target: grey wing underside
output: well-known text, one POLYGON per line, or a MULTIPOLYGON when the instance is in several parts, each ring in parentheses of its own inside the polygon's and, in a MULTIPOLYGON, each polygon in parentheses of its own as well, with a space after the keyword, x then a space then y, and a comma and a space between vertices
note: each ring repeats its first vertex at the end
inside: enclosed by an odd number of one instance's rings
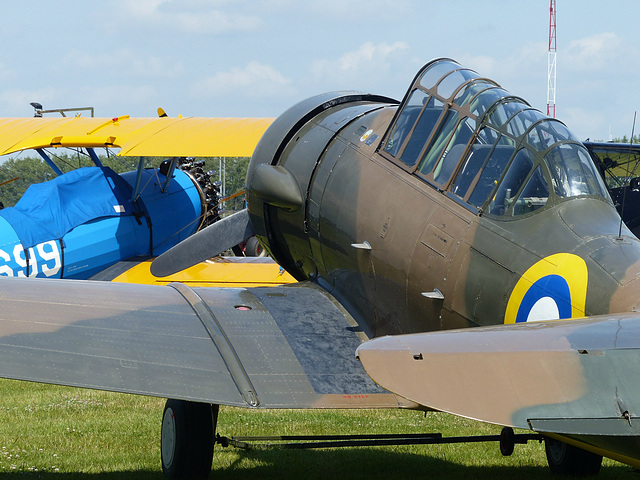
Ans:
POLYGON ((95 282, 0 278, 0 377, 229 405, 271 408, 324 408, 395 407, 412 405, 377 386, 367 375, 354 354, 362 340, 354 321, 326 291, 310 285, 245 289, 192 289, 181 284, 154 286, 95 282))

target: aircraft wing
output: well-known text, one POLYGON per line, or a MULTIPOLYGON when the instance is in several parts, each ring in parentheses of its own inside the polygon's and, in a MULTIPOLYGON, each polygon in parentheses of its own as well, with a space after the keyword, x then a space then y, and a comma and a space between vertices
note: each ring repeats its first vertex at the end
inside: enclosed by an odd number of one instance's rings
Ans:
POLYGON ((640 432, 640 323, 637 314, 613 314, 574 320, 526 323, 377 338, 362 344, 357 351, 368 374, 383 387, 421 405, 490 423, 545 432, 572 435, 638 436, 640 432))
POLYGON ((250 157, 262 134, 272 122, 273 118, 209 118, 187 117, 135 118, 124 116, 114 118, 80 117, 38 118, 0 118, 0 156, 27 149, 55 147, 120 147, 120 156, 205 157, 217 156, 226 157, 250 157))
POLYGON ((283 269, 270 257, 239 257, 231 256, 227 257, 217 256, 165 277, 157 277, 151 274, 150 269, 153 258, 135 257, 116 263, 92 276, 90 280, 108 281, 124 283, 155 285, 165 285, 175 282, 180 282, 192 287, 231 287, 242 288, 271 286, 295 283, 295 279, 283 269))
POLYGON ((240 289, 210 288, 193 289, 177 282, 168 286, 123 284, 92 281, 0 277, 0 377, 245 407, 286 408, 331 407, 397 407, 403 402, 371 381, 353 354, 361 341, 356 324, 333 298, 321 289, 304 284, 281 287, 240 289))

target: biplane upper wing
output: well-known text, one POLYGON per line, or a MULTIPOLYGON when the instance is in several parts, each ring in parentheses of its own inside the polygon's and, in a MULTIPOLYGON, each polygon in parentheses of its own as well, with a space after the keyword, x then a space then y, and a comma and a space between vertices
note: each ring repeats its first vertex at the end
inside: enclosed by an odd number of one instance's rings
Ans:
POLYGON ((273 118, 210 118, 188 117, 134 118, 125 116, 113 118, 79 117, 39 118, 0 118, 0 156, 27 149, 74 146, 75 147, 118 147, 120 156, 207 157, 215 156, 228 157, 244 157, 251 156, 253 150, 264 132, 272 122, 273 118))
POLYGON ((361 341, 356 324, 334 299, 320 288, 304 284, 281 287, 239 289, 209 288, 193 289, 177 282, 168 286, 131 285, 102 282, 29 279, 0 277, 0 377, 237 406, 282 408, 335 407, 398 407, 400 400, 371 381, 353 354, 361 341))
POLYGON ((575 320, 522 323, 418 334, 380 337, 362 344, 358 349, 358 355, 366 370, 381 386, 424 406, 495 424, 567 435, 586 435, 619 437, 640 435, 640 423, 636 421, 640 413, 640 344, 640 326, 637 313, 604 315, 575 320))

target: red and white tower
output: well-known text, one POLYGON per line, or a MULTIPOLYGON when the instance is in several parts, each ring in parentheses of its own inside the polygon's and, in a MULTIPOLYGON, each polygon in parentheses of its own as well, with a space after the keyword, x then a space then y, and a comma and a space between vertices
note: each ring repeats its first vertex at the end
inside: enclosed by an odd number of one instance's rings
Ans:
POLYGON ((556 0, 550 0, 550 13, 549 30, 548 53, 548 75, 547 98, 547 115, 551 117, 555 118, 556 108, 555 110, 556 96, 556 0))

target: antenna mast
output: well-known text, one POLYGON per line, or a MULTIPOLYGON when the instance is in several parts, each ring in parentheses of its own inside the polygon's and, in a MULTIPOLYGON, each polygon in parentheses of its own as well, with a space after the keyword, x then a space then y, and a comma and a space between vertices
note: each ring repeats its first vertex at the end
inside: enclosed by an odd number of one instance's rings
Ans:
POLYGON ((547 115, 554 118, 556 117, 555 113, 556 113, 555 105, 556 101, 556 0, 550 0, 549 40, 548 43, 548 75, 547 98, 547 115))

